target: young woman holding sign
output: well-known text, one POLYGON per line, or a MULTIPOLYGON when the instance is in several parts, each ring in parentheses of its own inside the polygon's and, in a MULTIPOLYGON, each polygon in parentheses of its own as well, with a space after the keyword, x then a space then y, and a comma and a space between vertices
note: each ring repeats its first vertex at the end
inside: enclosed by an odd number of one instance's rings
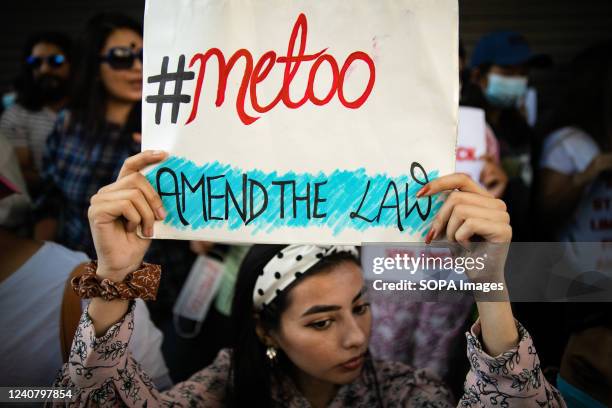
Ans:
MULTIPOLYGON (((98 257, 97 269, 72 283, 82 295, 94 297, 77 330, 70 359, 55 386, 78 388, 77 405, 127 406, 287 407, 451 407, 453 399, 446 387, 427 372, 398 363, 373 361, 367 351, 372 322, 356 248, 351 246, 283 245, 257 245, 248 254, 239 272, 232 313, 235 326, 232 350, 222 350, 213 364, 166 392, 159 392, 126 350, 133 330, 133 297, 150 297, 157 289, 160 268, 141 262, 151 242, 136 235, 137 225, 146 231, 165 216, 161 199, 138 170, 164 159, 165 153, 147 151, 127 159, 116 182, 103 188, 91 200, 89 218, 98 257)), ((460 406, 565 407, 559 393, 543 378, 531 337, 514 319, 508 302, 478 302, 480 319, 468 334, 468 352, 471 365, 460 406)), ((454 239, 465 242, 475 235, 493 243, 507 243, 512 237, 505 206, 464 175, 454 174, 432 181, 421 190, 421 196, 457 189, 438 214, 429 238, 437 238, 445 229, 454 239)))

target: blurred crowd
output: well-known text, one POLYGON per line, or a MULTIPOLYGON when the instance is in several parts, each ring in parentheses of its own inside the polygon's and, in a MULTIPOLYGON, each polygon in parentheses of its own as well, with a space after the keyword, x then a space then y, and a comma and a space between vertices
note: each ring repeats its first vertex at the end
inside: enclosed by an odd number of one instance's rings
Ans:
MULTIPOLYGON (((76 39, 59 32, 36 32, 24 42, 19 75, 2 97, 0 128, 0 300, 4 312, 0 320, 1 367, 0 385, 50 385, 65 356, 76 324, 69 315, 80 315, 83 305, 70 299, 67 283, 85 261, 96 258, 87 216, 91 195, 115 180, 125 159, 140 151, 143 44, 141 24, 124 15, 107 13, 93 17, 76 39), (26 353, 31 363, 23 364, 26 353)), ((487 126, 485 162, 479 182, 496 197, 504 199, 510 213, 514 241, 612 242, 612 41, 589 45, 571 61, 569 79, 552 105, 543 107, 529 77, 534 71, 553 72, 557 67, 549 56, 535 53, 520 32, 498 31, 484 35, 468 54, 460 43, 460 105, 484 109, 487 126)), ((230 306, 237 269, 248 248, 220 243, 155 240, 144 260, 162 265, 163 274, 157 300, 137 306, 138 338, 129 345, 161 389, 186 378, 210 362, 228 342, 230 306), (205 255, 221 265, 224 272, 213 302, 198 322, 180 316, 175 303, 197 257, 205 255)), ((568 400, 612 402, 612 311, 609 303, 561 304, 528 303, 514 305, 516 316, 535 337, 545 373, 568 400)), ((372 335, 372 353, 433 370, 460 391, 468 363, 459 363, 466 349, 463 333, 473 320, 473 300, 454 305, 407 301, 404 296, 398 299, 386 296, 373 297, 373 313, 382 316, 372 335)))

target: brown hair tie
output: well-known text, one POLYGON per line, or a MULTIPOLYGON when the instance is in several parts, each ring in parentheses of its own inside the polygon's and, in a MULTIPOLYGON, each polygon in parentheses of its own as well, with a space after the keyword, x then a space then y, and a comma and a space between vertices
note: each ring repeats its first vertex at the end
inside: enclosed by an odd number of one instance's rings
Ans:
POLYGON ((100 297, 107 301, 116 299, 129 300, 139 298, 146 300, 155 300, 160 281, 161 269, 159 265, 147 263, 143 262, 141 266, 138 270, 128 273, 122 282, 114 282, 105 278, 101 278, 96 275, 97 265, 97 261, 92 261, 85 265, 86 272, 80 276, 74 277, 71 281, 72 290, 81 298, 89 298, 100 297))

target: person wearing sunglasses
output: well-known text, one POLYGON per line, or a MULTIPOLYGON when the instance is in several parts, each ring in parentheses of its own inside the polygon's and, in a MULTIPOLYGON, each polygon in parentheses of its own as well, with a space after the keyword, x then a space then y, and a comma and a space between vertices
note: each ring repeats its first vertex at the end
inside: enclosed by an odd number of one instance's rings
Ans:
MULTIPOLYGON (((74 87, 69 105, 59 118, 47 142, 44 157, 42 194, 34 204, 35 234, 36 239, 55 241, 71 249, 84 252, 92 257, 95 252, 87 217, 90 198, 102 187, 116 178, 125 159, 140 151, 139 138, 141 119, 143 37, 141 24, 124 14, 104 13, 95 16, 88 22, 83 33, 79 36, 73 65, 74 87)), ((166 285, 149 309, 160 328, 163 324, 162 319, 167 319, 167 327, 172 327, 172 308, 173 302, 195 258, 187 242, 171 241, 157 241, 147 254, 147 259, 165 265, 172 271, 162 278, 166 285)))
POLYGON ((46 139, 53 129, 58 113, 65 105, 67 100, 71 69, 71 54, 72 42, 66 35, 56 32, 41 32, 33 35, 27 40, 23 52, 20 74, 16 81, 17 96, 16 103, 4 112, 0 120, 0 131, 6 135, 14 147, 30 194, 36 197, 39 187, 39 178, 42 167, 42 157, 46 139))
POLYGON ((108 50, 108 52, 100 57, 100 61, 108 64, 111 69, 118 70, 130 70, 138 59, 142 65, 143 59, 143 49, 136 50, 128 47, 113 47, 108 50))
POLYGON ((55 240, 71 248, 91 253, 93 246, 87 236, 86 203, 97 190, 116 175, 122 161, 141 148, 131 135, 139 129, 139 108, 142 92, 142 60, 134 56, 142 52, 142 30, 139 23, 124 15, 104 13, 93 17, 87 24, 77 44, 74 65, 74 88, 67 109, 61 113, 49 138, 44 152, 43 175, 44 188, 36 205, 36 216, 35 236, 42 239, 55 240))

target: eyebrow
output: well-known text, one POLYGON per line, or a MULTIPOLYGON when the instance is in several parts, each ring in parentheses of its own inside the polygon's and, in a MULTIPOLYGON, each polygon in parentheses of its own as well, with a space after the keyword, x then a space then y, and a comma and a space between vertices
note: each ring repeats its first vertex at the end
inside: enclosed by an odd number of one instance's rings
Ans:
MULTIPOLYGON (((341 306, 335 305, 316 305, 311 307, 304 312, 301 317, 304 317, 308 315, 338 310, 341 309, 341 306)), ((353 298, 351 303, 354 303, 362 297, 365 292, 366 288, 364 285, 360 290, 354 298, 353 298)))

